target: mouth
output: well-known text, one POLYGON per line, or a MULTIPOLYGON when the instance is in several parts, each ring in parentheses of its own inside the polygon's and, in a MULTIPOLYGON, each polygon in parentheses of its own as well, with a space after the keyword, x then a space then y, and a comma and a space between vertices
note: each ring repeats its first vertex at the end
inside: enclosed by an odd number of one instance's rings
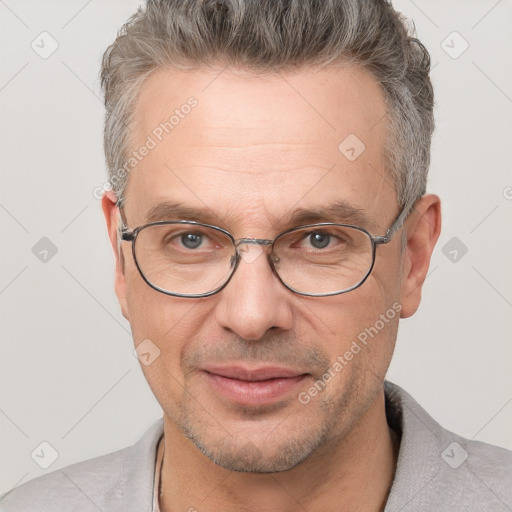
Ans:
POLYGON ((273 366, 263 366, 252 368, 239 365, 232 366, 210 366, 203 369, 208 383, 213 390, 229 400, 239 404, 250 406, 259 406, 286 399, 300 384, 309 374, 288 368, 273 366))

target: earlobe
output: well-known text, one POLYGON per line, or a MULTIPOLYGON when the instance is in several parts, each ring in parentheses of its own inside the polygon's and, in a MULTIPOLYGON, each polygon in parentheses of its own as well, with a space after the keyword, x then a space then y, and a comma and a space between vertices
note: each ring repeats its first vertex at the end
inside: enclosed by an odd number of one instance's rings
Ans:
POLYGON ((439 197, 430 194, 422 197, 415 205, 408 218, 404 227, 406 231, 406 243, 403 257, 401 297, 402 310, 400 317, 405 318, 412 316, 418 308, 421 300, 421 292, 428 270, 433 250, 439 237, 441 226, 441 210, 439 197))
POLYGON ((123 255, 120 246, 119 236, 118 232, 120 219, 120 215, 117 203, 117 198, 113 191, 107 191, 102 198, 102 208, 105 218, 107 226, 108 234, 112 248, 114 252, 115 262, 115 292, 120 304, 123 316, 128 320, 128 313, 126 297, 126 283, 124 269, 123 255))

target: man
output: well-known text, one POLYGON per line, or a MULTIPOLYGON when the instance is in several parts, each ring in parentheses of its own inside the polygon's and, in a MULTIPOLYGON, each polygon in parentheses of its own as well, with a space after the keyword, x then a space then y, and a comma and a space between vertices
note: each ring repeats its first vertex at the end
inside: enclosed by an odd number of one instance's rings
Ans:
POLYGON ((105 511, 413 511, 512 510, 510 475, 512 457, 506 450, 461 438, 443 429, 402 389, 384 380, 393 352, 399 320, 414 315, 440 228, 440 199, 425 192, 433 121, 428 52, 408 34, 398 14, 385 1, 339 0, 330 2, 270 0, 221 2, 153 0, 130 19, 105 54, 101 73, 106 102, 105 149, 113 189, 106 192, 102 204, 116 260, 115 290, 124 315, 129 321, 145 375, 165 414, 134 447, 59 470, 15 489, 0 501, 1 511, 100 510, 105 511))

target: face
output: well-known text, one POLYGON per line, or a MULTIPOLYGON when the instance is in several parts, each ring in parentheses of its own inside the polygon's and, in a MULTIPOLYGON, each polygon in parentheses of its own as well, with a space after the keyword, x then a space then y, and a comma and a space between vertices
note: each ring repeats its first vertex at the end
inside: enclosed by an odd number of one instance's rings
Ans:
MULTIPOLYGON (((256 257, 242 259, 229 284, 217 294, 203 298, 182 298, 165 295, 146 285, 135 266, 130 243, 122 242, 123 268, 118 260, 116 289, 124 314, 131 324, 135 346, 148 339, 161 355, 142 369, 165 414, 166 428, 179 430, 216 464, 238 471, 269 472, 290 469, 344 436, 359 422, 381 388, 395 342, 399 312, 415 310, 414 297, 404 293, 404 281, 410 288, 411 258, 401 252, 401 230, 389 244, 378 247, 374 270, 362 286, 350 292, 328 297, 302 297, 285 288, 270 268, 266 254, 255 246, 246 246, 256 257)), ((346 206, 339 217, 311 217, 311 222, 359 223, 374 235, 383 235, 399 212, 395 191, 385 170, 386 111, 382 91, 369 74, 352 66, 320 70, 305 70, 292 74, 258 77, 225 71, 159 71, 144 83, 136 108, 132 150, 142 147, 151 135, 157 144, 143 157, 129 176, 123 213, 128 229, 156 220, 198 220, 227 229, 236 238, 247 237, 273 239, 277 234, 296 225, 287 219, 297 210, 317 210, 339 202, 346 206), (179 119, 169 133, 156 129, 178 109, 179 119), (191 211, 187 218, 176 214, 162 204, 180 204, 191 211), (351 133, 355 154, 340 151, 339 146, 351 133), (191 96, 198 103, 192 108, 181 108, 191 96)), ((109 198, 103 200, 114 246, 117 214, 109 198)))

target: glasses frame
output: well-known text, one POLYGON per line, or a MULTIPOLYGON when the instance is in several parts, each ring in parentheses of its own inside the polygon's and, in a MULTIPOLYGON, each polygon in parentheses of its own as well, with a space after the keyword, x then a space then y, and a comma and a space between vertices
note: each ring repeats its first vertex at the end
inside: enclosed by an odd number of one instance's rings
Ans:
POLYGON ((271 247, 271 251, 267 252, 267 260, 273 273, 286 288, 299 295, 311 297, 321 297, 337 295, 351 291, 362 285, 370 275, 375 265, 376 249, 378 245, 388 244, 392 239, 393 235, 398 231, 407 217, 410 211, 406 204, 384 235, 372 235, 366 229, 355 225, 326 222, 296 226, 278 234, 274 239, 244 238, 235 239, 230 232, 218 226, 194 221, 180 220, 159 221, 142 225, 130 230, 122 224, 120 231, 122 241, 131 242, 132 246, 132 255, 138 271, 145 282, 153 289, 166 295, 187 298, 199 298, 212 296, 225 288, 232 278, 242 258, 238 249, 241 244, 254 244, 271 247), (168 291, 155 285, 148 280, 141 268, 137 259, 135 248, 137 236, 142 230, 151 226, 172 224, 186 224, 212 228, 226 235, 231 241, 235 249, 235 261, 232 270, 225 282, 220 286, 212 291, 201 294, 185 294, 168 291), (360 281, 350 288, 339 291, 317 294, 302 292, 295 289, 284 282, 276 269, 272 260, 273 249, 276 242, 282 237, 292 232, 306 228, 322 227, 323 226, 336 226, 354 228, 364 233, 370 239, 372 248, 372 262, 368 271, 360 281))

